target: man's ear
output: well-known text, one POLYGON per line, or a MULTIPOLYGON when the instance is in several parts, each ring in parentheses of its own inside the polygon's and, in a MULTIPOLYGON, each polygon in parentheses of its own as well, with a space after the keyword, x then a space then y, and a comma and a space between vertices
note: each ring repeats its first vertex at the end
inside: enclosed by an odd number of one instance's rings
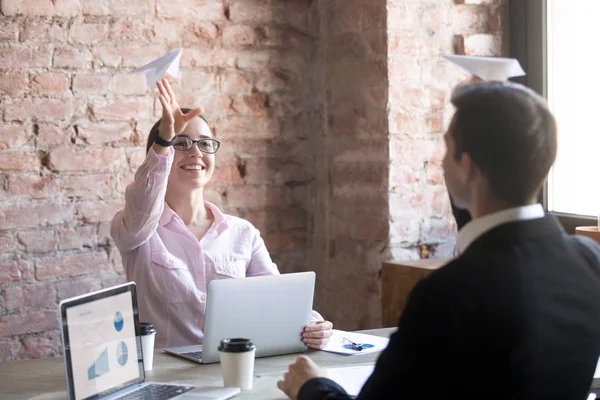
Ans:
POLYGON ((471 156, 467 153, 463 152, 458 162, 459 167, 461 176, 460 178, 463 185, 465 187, 469 186, 473 181, 475 179, 478 172, 478 169, 476 165, 473 161, 471 156))

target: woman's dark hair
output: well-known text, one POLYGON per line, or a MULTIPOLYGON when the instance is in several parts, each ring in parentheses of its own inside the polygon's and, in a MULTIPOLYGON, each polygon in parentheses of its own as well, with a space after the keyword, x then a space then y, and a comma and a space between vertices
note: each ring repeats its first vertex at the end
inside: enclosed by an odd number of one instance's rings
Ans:
MULTIPOLYGON (((147 144, 146 148, 147 152, 149 151, 151 147, 154 143, 159 133, 159 127, 161 120, 160 118, 153 126, 150 131, 147 140, 147 144)), ((191 111, 191 109, 189 108, 180 108, 181 112, 185 114, 191 111)), ((200 115, 199 118, 200 118, 210 126, 208 122, 204 117, 200 115)))
POLYGON ((463 152, 469 154, 488 181, 492 196, 512 206, 522 205, 538 194, 556 157, 557 151, 557 124, 544 99, 533 91, 519 84, 496 82, 487 82, 457 88, 452 96, 452 104, 457 107, 450 133, 455 142, 455 159, 459 160, 463 152))

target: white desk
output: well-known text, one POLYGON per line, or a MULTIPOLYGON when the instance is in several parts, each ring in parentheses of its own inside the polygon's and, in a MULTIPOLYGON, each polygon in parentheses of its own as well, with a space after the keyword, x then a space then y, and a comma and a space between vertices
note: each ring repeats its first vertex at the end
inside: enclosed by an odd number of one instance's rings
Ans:
MULTIPOLYGON (((49 359, 12 361, 0 363, 0 399, 25 399, 46 400, 67 399, 63 357, 49 359)), ((148 381, 175 382, 201 386, 222 386, 220 364, 201 365, 165 354, 159 350, 155 352, 154 367, 146 376, 148 381)), ((294 361, 299 354, 278 356, 256 359, 255 365, 253 390, 236 395, 235 400, 268 399, 286 399, 285 395, 277 389, 276 383, 287 369, 288 365, 294 361)), ((355 356, 344 356, 318 351, 310 351, 305 354, 310 356, 320 366, 332 368, 354 365, 373 365, 380 353, 355 356)), ((366 331, 362 332, 384 337, 388 337, 396 328, 389 328, 366 331)))

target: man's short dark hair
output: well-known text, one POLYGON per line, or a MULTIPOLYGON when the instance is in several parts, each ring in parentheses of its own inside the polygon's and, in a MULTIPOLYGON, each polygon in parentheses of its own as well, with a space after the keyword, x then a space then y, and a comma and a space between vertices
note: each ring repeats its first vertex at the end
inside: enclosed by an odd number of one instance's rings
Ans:
POLYGON ((557 128, 556 123, 544 99, 531 90, 519 84, 503 82, 487 82, 459 87, 454 92, 451 100, 456 109, 453 126, 450 133, 455 142, 455 159, 459 160, 462 153, 468 153, 486 178, 489 184, 492 196, 513 206, 522 205, 538 194, 556 157, 557 149, 557 128))
MULTIPOLYGON (((150 131, 147 140, 147 154, 158 136, 159 132, 159 127, 161 120, 160 118, 153 126, 150 131)), ((180 108, 181 111, 185 114, 191 111, 191 109, 189 108, 180 108)), ((200 115, 199 118, 200 118, 206 122, 209 126, 208 122, 204 117, 200 115)))

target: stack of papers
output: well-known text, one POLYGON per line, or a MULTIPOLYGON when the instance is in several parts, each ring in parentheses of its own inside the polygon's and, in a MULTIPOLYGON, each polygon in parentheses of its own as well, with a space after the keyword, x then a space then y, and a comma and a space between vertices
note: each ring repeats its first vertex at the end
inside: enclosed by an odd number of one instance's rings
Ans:
POLYGON ((356 366, 354 367, 349 367, 333 368, 327 369, 328 377, 339 385, 351 396, 357 396, 367 380, 374 370, 374 366, 356 366))
POLYGON ((376 336, 352 332, 348 332, 334 329, 331 337, 326 347, 322 351, 345 355, 358 355, 379 352, 386 348, 389 342, 389 339, 376 336), (352 346, 352 342, 360 346, 363 350, 356 350, 356 346, 352 346))

